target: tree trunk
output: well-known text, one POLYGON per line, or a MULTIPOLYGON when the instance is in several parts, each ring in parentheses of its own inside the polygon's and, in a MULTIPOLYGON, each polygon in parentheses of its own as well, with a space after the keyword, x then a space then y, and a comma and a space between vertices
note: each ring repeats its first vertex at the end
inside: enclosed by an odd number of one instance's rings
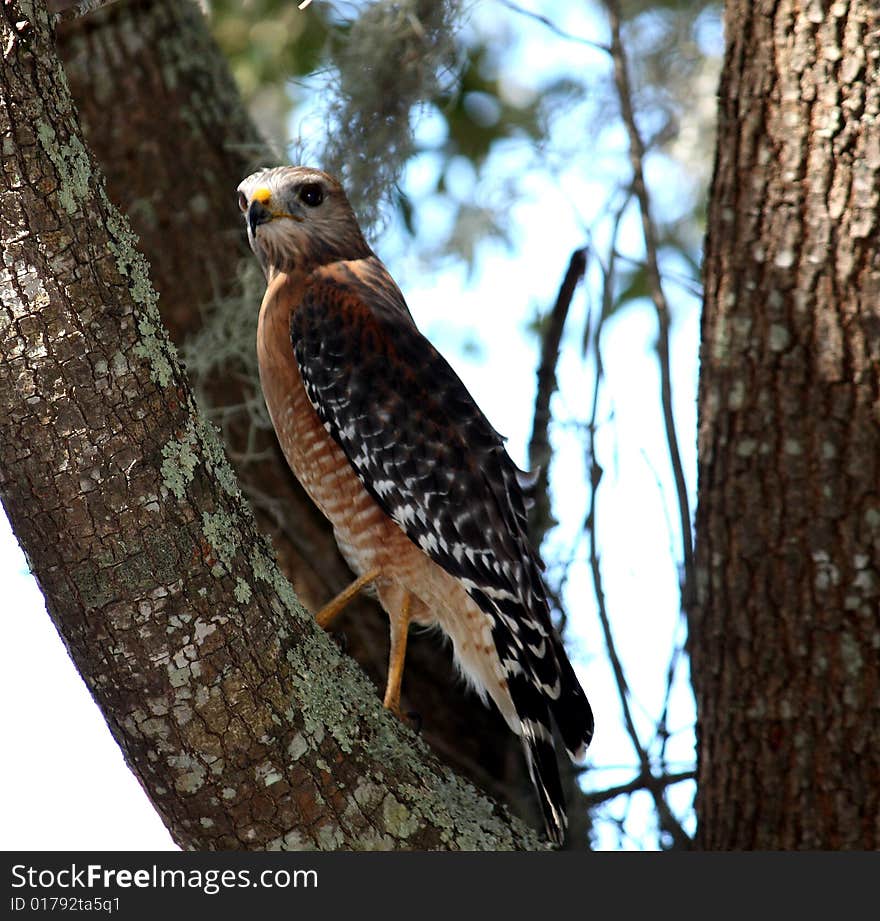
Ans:
POLYGON ((0 496, 61 635, 133 771, 182 848, 504 848, 536 846, 536 837, 440 765, 405 727, 382 710, 371 686, 315 625, 276 568, 271 551, 259 535, 213 430, 200 416, 155 307, 157 299, 127 223, 106 197, 102 179, 83 141, 43 7, 20 0, 0 16, 3 171, 0 186, 3 255, 0 322, 0 496))
POLYGON ((700 394, 698 542, 699 602, 690 619, 692 670, 698 710, 699 767, 697 808, 700 846, 713 849, 880 848, 880 317, 880 83, 880 12, 872 1, 813 3, 728 1, 726 28, 728 45, 720 91, 720 123, 707 238, 700 394))
MULTIPOLYGON (((264 283, 252 284, 241 263, 254 268, 233 194, 239 181, 256 167, 275 161, 246 113, 223 56, 211 38, 200 10, 189 0, 128 0, 62 26, 58 45, 87 140, 107 178, 109 198, 128 215, 151 266, 162 315, 175 343, 196 335, 189 370, 198 373, 199 393, 220 425, 234 467, 262 530, 270 534, 281 566, 308 608, 317 610, 354 578, 339 554, 329 526, 290 474, 264 412, 262 425, 254 405, 262 409, 255 359, 256 321, 264 283), (224 318, 240 314, 247 317, 230 325, 224 318)), ((496 713, 480 705, 455 674, 448 651, 435 636, 414 635, 410 640, 404 689, 404 704, 423 714, 423 736, 444 761, 531 820, 538 821, 519 743, 496 713)), ((339 620, 347 652, 363 666, 378 688, 384 688, 389 642, 387 615, 364 597, 353 603, 339 620)))

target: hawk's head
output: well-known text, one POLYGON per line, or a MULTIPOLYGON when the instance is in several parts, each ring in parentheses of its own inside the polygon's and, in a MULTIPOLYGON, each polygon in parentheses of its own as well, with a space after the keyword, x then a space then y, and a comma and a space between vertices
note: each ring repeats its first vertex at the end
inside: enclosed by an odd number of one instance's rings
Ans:
POLYGON ((331 176, 319 170, 301 166, 288 166, 260 170, 243 180, 238 187, 238 204, 246 220, 249 241, 268 278, 274 271, 290 271, 301 268, 310 269, 333 261, 362 258, 371 254, 341 185, 331 176))

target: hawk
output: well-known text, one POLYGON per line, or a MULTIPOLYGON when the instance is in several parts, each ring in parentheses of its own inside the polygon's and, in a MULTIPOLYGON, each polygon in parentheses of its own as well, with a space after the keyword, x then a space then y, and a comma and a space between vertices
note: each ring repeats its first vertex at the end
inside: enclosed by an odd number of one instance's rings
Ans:
POLYGON ((451 640, 456 665, 484 702, 490 697, 522 745, 550 840, 561 844, 567 824, 551 724, 551 714, 570 757, 581 760, 594 732, 592 711, 551 621, 539 560, 526 537, 526 491, 531 479, 510 460, 503 442, 449 364, 418 330, 399 288, 366 242, 341 185, 324 171, 298 166, 259 170, 238 185, 238 204, 246 220, 248 239, 268 281, 258 320, 257 348, 261 386, 278 439, 293 473, 333 527, 337 544, 358 579, 315 616, 323 627, 364 587, 371 586, 390 619, 390 657, 384 705, 398 715, 408 625, 439 626, 451 640))

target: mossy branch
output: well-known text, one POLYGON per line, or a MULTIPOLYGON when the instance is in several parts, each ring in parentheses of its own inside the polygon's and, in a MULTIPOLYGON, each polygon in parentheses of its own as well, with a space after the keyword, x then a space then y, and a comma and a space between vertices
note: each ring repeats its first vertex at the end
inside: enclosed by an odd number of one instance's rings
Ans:
POLYGON ((42 4, 19 3, 32 27, 25 39, 0 18, 4 57, 0 71, 0 133, 8 157, 0 188, 4 259, 0 324, 0 496, 63 640, 135 773, 179 845, 189 849, 407 848, 482 849, 534 848, 537 836, 436 762, 421 742, 382 709, 365 677, 318 629, 278 570, 268 543, 260 536, 211 425, 204 423, 159 316, 146 264, 124 219, 105 196, 101 174, 84 144, 42 4))

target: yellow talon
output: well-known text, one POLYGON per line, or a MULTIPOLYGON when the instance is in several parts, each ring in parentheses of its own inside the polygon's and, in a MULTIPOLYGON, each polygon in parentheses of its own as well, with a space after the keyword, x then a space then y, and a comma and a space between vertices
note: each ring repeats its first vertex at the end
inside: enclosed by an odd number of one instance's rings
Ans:
POLYGON ((373 569, 362 575, 325 605, 316 615, 316 621, 322 628, 327 629, 332 621, 357 594, 367 585, 374 581, 379 574, 379 569, 373 569))
POLYGON ((391 643, 389 657, 389 665, 386 691, 383 703, 384 707, 402 719, 400 708, 400 697, 410 617, 411 596, 408 591, 404 596, 401 612, 398 616, 390 615, 391 635, 391 643))

